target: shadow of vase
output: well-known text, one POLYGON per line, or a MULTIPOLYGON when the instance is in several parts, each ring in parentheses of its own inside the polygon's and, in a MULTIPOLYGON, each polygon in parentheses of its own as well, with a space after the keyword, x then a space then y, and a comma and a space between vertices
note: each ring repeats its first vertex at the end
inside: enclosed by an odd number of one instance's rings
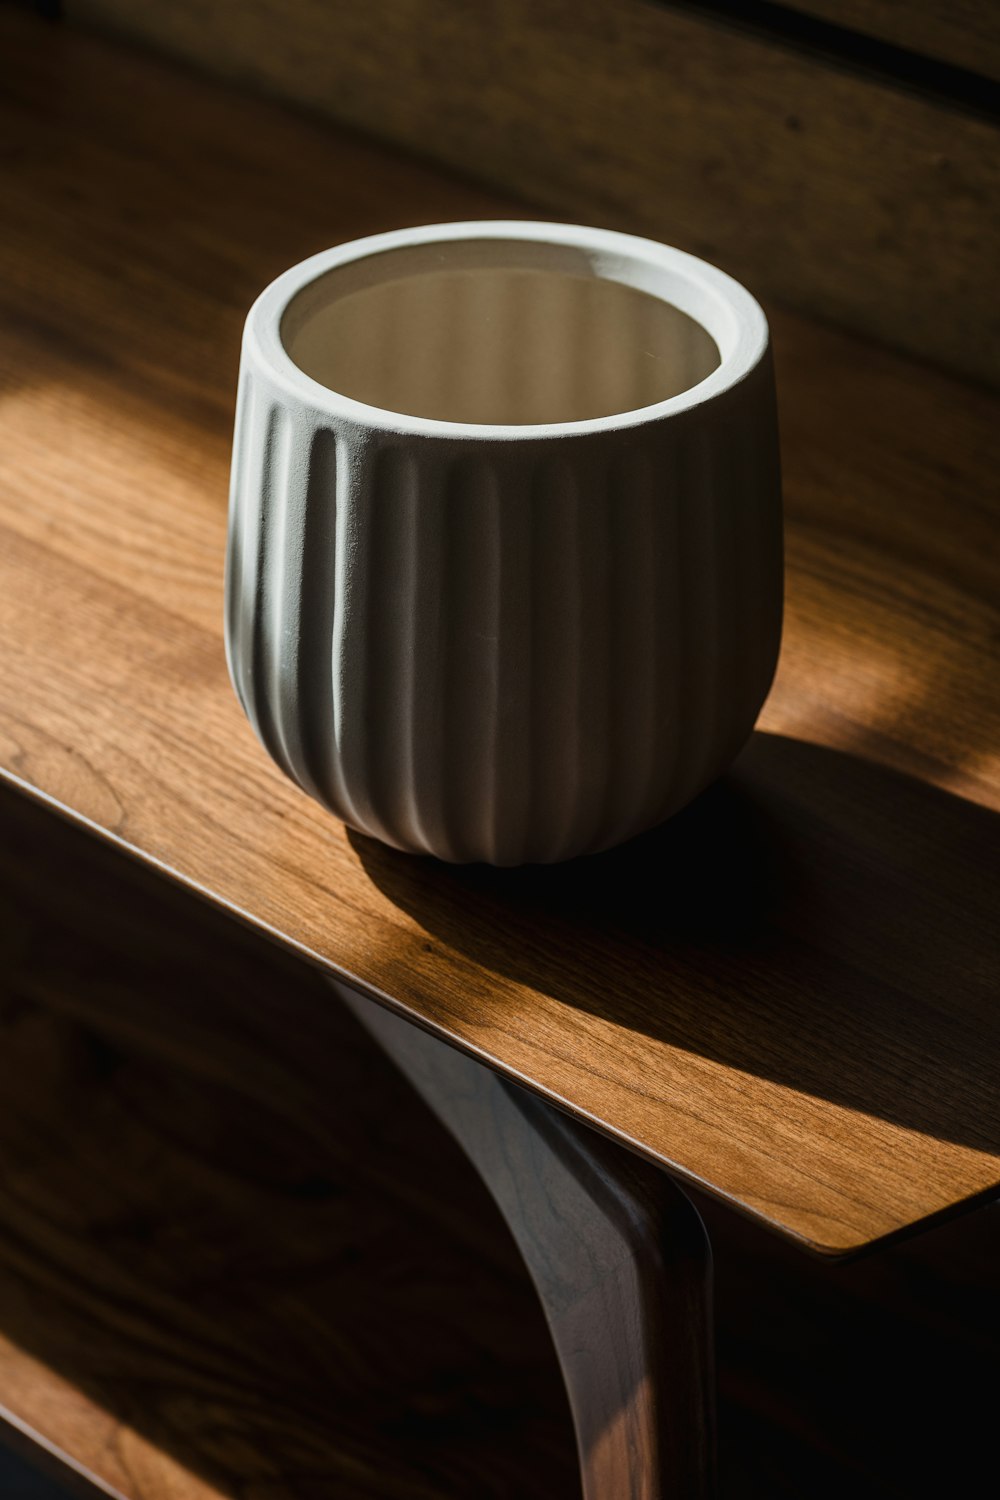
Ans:
POLYGON ((991 977, 998 969, 999 815, 950 793, 846 753, 758 731, 731 772, 670 822, 609 853, 556 865, 507 870, 451 865, 404 855, 357 834, 349 835, 366 872, 386 896, 433 937, 511 981, 660 1042, 934 1137, 984 1151, 1000 1150, 1000 1121, 983 1103, 994 1096, 1000 1024, 991 977))

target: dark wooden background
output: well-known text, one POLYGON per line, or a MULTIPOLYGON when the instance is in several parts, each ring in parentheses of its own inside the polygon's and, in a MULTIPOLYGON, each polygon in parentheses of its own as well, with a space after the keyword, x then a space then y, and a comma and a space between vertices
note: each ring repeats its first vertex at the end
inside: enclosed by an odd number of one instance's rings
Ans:
MULTIPOLYGON (((351 0, 200 0, 63 0, 69 21, 123 32, 224 76, 308 107, 527 198, 555 214, 643 232, 703 255, 745 280, 757 294, 795 306, 996 385, 1000 382, 1000 303, 995 284, 1000 245, 1000 7, 985 0, 794 0, 782 5, 721 0, 672 4, 638 0, 387 0, 360 5, 351 0)), ((335 195, 335 181, 316 188, 335 195)))

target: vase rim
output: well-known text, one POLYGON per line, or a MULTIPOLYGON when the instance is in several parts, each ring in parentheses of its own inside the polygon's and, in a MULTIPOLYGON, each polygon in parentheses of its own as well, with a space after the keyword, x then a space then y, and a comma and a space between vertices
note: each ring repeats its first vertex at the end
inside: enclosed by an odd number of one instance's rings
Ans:
POLYGON ((328 419, 397 435, 470 441, 526 441, 613 432, 650 424, 696 410, 742 382, 765 357, 769 346, 768 324, 761 306, 748 290, 725 272, 692 254, 641 236, 580 225, 530 220, 479 220, 426 225, 367 236, 326 249, 291 267, 264 289, 251 308, 245 324, 244 344, 288 397, 328 419), (633 286, 688 315, 708 333, 718 347, 719 364, 700 381, 653 404, 597 417, 552 422, 511 424, 467 422, 409 414, 372 405, 335 390, 310 376, 291 356, 283 339, 282 324, 292 303, 307 288, 338 269, 392 252, 449 244, 496 241, 562 248, 585 253, 595 276, 633 286))

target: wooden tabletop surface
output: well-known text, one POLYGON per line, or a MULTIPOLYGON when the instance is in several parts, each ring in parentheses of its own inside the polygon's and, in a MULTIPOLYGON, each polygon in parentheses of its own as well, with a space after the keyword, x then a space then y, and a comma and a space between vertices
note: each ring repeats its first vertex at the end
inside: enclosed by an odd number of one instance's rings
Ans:
POLYGON ((611 855, 544 870, 455 869, 396 853, 348 832, 283 778, 256 743, 228 685, 222 647, 222 571, 232 413, 241 320, 255 293, 282 268, 329 243, 402 224, 519 212, 497 194, 153 62, 10 11, 0 13, 0 185, 0 764, 3 776, 305 955, 722 1198, 826 1253, 846 1253, 994 1192, 1000 1180, 998 953, 1000 718, 997 690, 997 410, 990 395, 772 308, 787 479, 787 626, 777 682, 757 733, 732 773, 668 826, 611 855))

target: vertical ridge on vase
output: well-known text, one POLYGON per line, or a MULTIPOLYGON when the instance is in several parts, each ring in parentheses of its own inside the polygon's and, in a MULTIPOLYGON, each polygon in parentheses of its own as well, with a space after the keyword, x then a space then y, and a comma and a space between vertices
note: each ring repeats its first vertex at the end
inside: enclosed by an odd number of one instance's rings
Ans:
POLYGON ((784 589, 783 538, 781 522, 781 484, 778 412, 769 351, 763 373, 755 377, 756 400, 739 405, 739 420, 744 436, 744 476, 739 498, 744 508, 747 549, 754 566, 745 570, 746 628, 753 647, 753 673, 746 683, 748 717, 755 719, 773 680, 780 644, 784 589))
POLYGON ((723 519, 727 538, 725 559, 732 618, 729 622, 730 647, 724 675, 731 684, 729 721, 720 752, 727 763, 737 753, 749 732, 757 708, 754 701, 755 681, 760 673, 758 634, 753 627, 755 578, 762 560, 762 550, 751 521, 759 509, 756 450, 760 441, 754 405, 744 403, 728 413, 726 450, 728 471, 725 475, 726 514, 723 519))
MULTIPOLYGON (((539 421, 538 413, 546 410, 552 399, 552 391, 545 379, 545 366, 536 355, 529 332, 552 313, 549 309, 540 305, 545 294, 539 283, 531 276, 520 274, 511 278, 510 287, 517 290, 516 316, 508 319, 505 330, 508 350, 514 353, 514 377, 512 385, 517 407, 514 420, 520 422, 539 421)), ((553 339, 559 336, 553 328, 553 339)))
POLYGON ((369 683, 372 664, 370 652, 368 599, 372 584, 371 532, 372 528, 372 454, 370 446, 346 441, 338 469, 337 535, 338 572, 333 627, 333 700, 332 727, 338 773, 338 795, 342 800, 345 820, 361 831, 368 832, 390 843, 394 842, 373 809, 369 794, 372 727, 369 721, 369 683))
POLYGON ((290 419, 289 412, 272 398, 262 423, 255 421, 255 428, 263 428, 259 487, 256 491, 260 522, 250 654, 257 733, 266 749, 287 775, 293 775, 277 730, 272 692, 274 678, 273 663, 281 648, 274 602, 281 585, 277 571, 280 567, 281 541, 290 419))
POLYGON ((613 661, 610 648, 611 612, 608 542, 610 507, 604 467, 599 450, 593 453, 578 482, 574 519, 575 551, 578 566, 576 649, 579 668, 574 747, 578 781, 577 846, 581 852, 591 851, 608 816, 613 661))
POLYGON ((493 749, 495 742, 498 592, 498 524, 495 469, 485 459, 454 459, 446 471, 444 499, 444 569, 445 621, 443 649, 443 692, 442 839, 449 858, 465 861, 489 859, 490 819, 487 790, 494 778, 493 749))
POLYGON ((616 450, 609 463, 606 483, 610 614, 610 662, 618 668, 611 671, 608 727, 609 755, 606 817, 595 841, 602 847, 639 828, 648 809, 658 745, 656 706, 657 683, 655 570, 657 519, 653 511, 648 453, 634 447, 616 450))
POLYGON ((415 849, 443 856, 444 753, 446 700, 444 682, 447 670, 444 608, 447 555, 445 493, 446 462, 436 452, 406 453, 406 475, 409 492, 409 543, 407 551, 409 611, 402 626, 408 642, 401 714, 405 728, 404 768, 408 822, 415 849))
POLYGON ((563 343, 563 363, 562 376, 569 412, 574 413, 586 408, 589 395, 589 364, 586 354, 583 320, 572 315, 572 310, 564 316, 563 343))
POLYGON ((412 593, 414 585, 414 491, 411 456, 401 448, 391 444, 374 452, 364 504, 368 519, 367 569, 369 576, 364 605, 367 670, 356 710, 367 725, 364 770, 367 812, 395 843, 411 848, 420 848, 420 836, 412 825, 412 726, 408 701, 412 676, 415 628, 412 593))
POLYGON ((335 812, 341 812, 335 789, 334 757, 332 751, 333 616, 337 587, 336 519, 337 507, 337 438, 331 430, 317 426, 310 431, 306 458, 298 589, 300 624, 290 662, 297 727, 297 752, 292 761, 299 784, 335 812))
POLYGON ((679 567, 682 571, 682 614, 683 648, 677 659, 676 669, 683 683, 683 706, 679 728, 681 753, 678 769, 678 802, 686 801, 700 789, 705 775, 711 713, 711 697, 717 677, 717 581, 711 571, 714 517, 708 473, 708 432, 702 423, 694 419, 678 436, 679 567))
POLYGON ((655 694, 654 716, 657 750, 650 768, 650 783, 647 789, 649 819, 654 822, 674 809, 682 774, 684 723, 686 703, 683 681, 683 665, 687 650, 685 608, 681 473, 676 445, 661 441, 648 457, 651 468, 658 470, 660 477, 652 498, 656 545, 654 553, 659 569, 655 586, 654 628, 655 694))
POLYGON ((491 841, 494 862, 506 866, 519 863, 531 833, 530 814, 531 796, 530 709, 534 671, 531 594, 532 546, 531 506, 523 462, 514 468, 509 463, 496 472, 493 502, 495 512, 498 580, 496 594, 496 706, 493 751, 493 797, 491 841))
MULTIPOLYGON (((245 367, 240 378, 234 427, 233 458, 229 498, 229 518, 225 578, 226 629, 225 634, 226 657, 231 681, 245 713, 249 716, 249 693, 246 683, 247 642, 252 630, 252 599, 256 589, 248 589, 248 577, 256 565, 257 540, 251 545, 247 512, 255 495, 246 480, 255 395, 255 382, 245 367)), ((253 532, 259 527, 259 510, 255 516, 253 532)))
POLYGON ((274 462, 275 479, 272 488, 273 536, 271 547, 269 608, 271 613, 267 695, 274 733, 280 747, 281 761, 293 778, 298 779, 298 728, 294 664, 298 654, 301 615, 299 590, 307 475, 300 448, 301 424, 294 413, 286 410, 274 462))
POLYGON ((456 421, 470 417, 465 405, 467 397, 463 376, 468 367, 461 345, 466 322, 463 312, 463 305, 470 292, 469 281, 457 275, 451 287, 451 295, 434 297, 435 330, 433 384, 441 416, 453 414, 456 421))
POLYGON ((600 296, 601 282, 595 278, 588 282, 589 298, 588 321, 590 325, 590 349, 600 349, 601 357, 596 363, 602 378, 599 398, 588 408, 600 415, 620 410, 630 402, 630 388, 635 378, 635 362, 621 333, 628 318, 627 306, 613 305, 600 296))
MULTIPOLYGON (((648 352, 646 359, 630 361, 630 388, 628 392, 628 409, 639 409, 647 405, 659 390, 658 383, 653 377, 653 371, 661 361, 648 352)), ((632 349, 643 348, 643 334, 645 315, 644 304, 640 298, 634 296, 625 300, 624 308, 627 312, 629 327, 628 337, 620 338, 622 344, 632 349)))
POLYGON ((532 672, 529 702, 530 759, 532 768, 529 804, 531 834, 530 857, 544 863, 556 859, 571 840, 577 793, 572 757, 580 664, 575 630, 579 606, 579 583, 574 554, 574 524, 575 488, 573 471, 560 457, 537 459, 530 476, 530 575, 532 672))
POLYGON ((781 575, 780 510, 775 524, 774 492, 780 492, 780 477, 774 464, 778 414, 761 407, 768 399, 768 384, 755 383, 753 400, 729 403, 720 440, 720 469, 717 480, 719 514, 717 524, 721 539, 720 574, 726 579, 730 610, 726 623, 729 646, 720 679, 730 685, 726 698, 730 711, 718 734, 718 763, 729 763, 747 739, 774 672, 781 618, 781 575))

